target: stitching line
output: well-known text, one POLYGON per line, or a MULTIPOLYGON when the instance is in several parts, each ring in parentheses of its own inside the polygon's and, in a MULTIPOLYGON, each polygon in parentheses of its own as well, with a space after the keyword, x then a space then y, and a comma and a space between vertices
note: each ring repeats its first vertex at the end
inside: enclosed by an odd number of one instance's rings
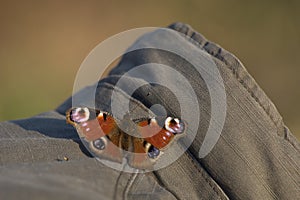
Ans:
MULTIPOLYGON (((251 96, 260 106, 265 112, 269 117, 276 127, 278 128, 278 125, 273 116, 271 116, 269 111, 270 109, 270 105, 268 105, 269 108, 265 108, 263 104, 259 101, 259 99, 254 93, 248 86, 243 79, 244 77, 240 77, 238 73, 237 72, 238 70, 231 67, 224 57, 220 55, 223 49, 215 44, 209 41, 197 32, 195 31, 190 27, 185 26, 187 28, 191 31, 192 31, 191 35, 197 35, 202 36, 202 39, 205 40, 205 44, 202 46, 198 41, 194 40, 191 36, 186 33, 182 32, 182 28, 186 25, 182 24, 180 28, 177 30, 178 29, 174 29, 180 33, 184 34, 185 38, 192 43, 209 54, 223 63, 229 68, 238 81, 247 91, 251 96), (218 52, 216 54, 213 52, 209 51, 204 47, 206 47, 210 44, 215 46, 214 47, 218 48, 218 52)), ((235 57, 231 54, 229 54, 231 57, 233 59, 239 64, 242 66, 242 63, 235 57)), ((253 84, 256 85, 253 87, 257 87, 257 83, 253 84)), ((263 91, 259 91, 257 92, 261 92, 263 91)))
POLYGON ((202 171, 198 165, 199 165, 198 161, 197 163, 195 162, 193 157, 191 153, 190 153, 188 149, 187 151, 187 155, 186 153, 188 159, 192 164, 205 180, 213 190, 218 197, 220 197, 220 199, 224 200, 229 199, 224 197, 225 192, 223 191, 224 194, 221 193, 220 192, 221 188, 217 188, 214 184, 209 178, 211 178, 211 177, 204 173, 204 168, 202 171))
POLYGON ((232 73, 237 80, 246 90, 254 100, 254 101, 258 103, 259 107, 262 108, 277 129, 277 136, 283 138, 287 141, 297 150, 299 150, 296 144, 287 137, 286 133, 283 128, 282 132, 283 136, 281 136, 279 132, 280 130, 280 125, 284 126, 281 115, 278 112, 276 108, 267 96, 261 89, 255 81, 249 74, 245 74, 241 76, 238 73, 238 69, 243 70, 242 72, 245 73, 245 69, 242 67, 243 65, 235 56, 228 52, 224 49, 213 43, 209 41, 203 36, 197 32, 193 30, 190 26, 179 23, 179 27, 175 27, 171 28, 181 34, 182 36, 195 45, 223 63, 224 63, 227 68, 231 70, 232 73), (220 54, 223 50, 227 55, 241 66, 235 69, 233 66, 230 66, 226 59, 220 54), (253 84, 253 88, 256 88, 259 95, 255 95, 255 94, 247 84, 245 79, 250 79, 253 84), (218 50, 217 55, 205 48, 210 44, 219 49, 218 50), (199 42, 189 36, 191 35, 194 36, 196 35, 200 37, 202 41, 199 42), (184 32, 182 28, 187 28, 188 30, 184 32), (203 46, 199 43, 201 42, 205 42, 203 46), (276 114, 278 119, 276 121, 276 114), (259 98, 258 96, 264 96, 259 98), (189 34, 188 31, 192 32, 189 34), (266 105, 262 104, 265 103, 266 105))

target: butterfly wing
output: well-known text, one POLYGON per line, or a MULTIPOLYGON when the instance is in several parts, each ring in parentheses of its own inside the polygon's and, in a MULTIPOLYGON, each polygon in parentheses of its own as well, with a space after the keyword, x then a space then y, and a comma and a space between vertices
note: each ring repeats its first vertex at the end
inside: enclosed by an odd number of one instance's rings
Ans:
POLYGON ((66 114, 67 118, 67 122, 73 125, 76 129, 79 135, 83 140, 85 142, 85 146, 97 157, 106 159, 120 163, 122 162, 122 149, 118 146, 120 146, 120 133, 115 121, 112 116, 104 112, 98 111, 90 108, 82 107, 77 107, 75 108, 71 108, 66 114))
POLYGON ((164 121, 164 125, 162 128, 158 123, 156 119, 144 120, 137 123, 137 130, 141 137, 142 138, 133 137, 132 141, 133 145, 133 152, 134 154, 130 157, 129 164, 134 167, 137 168, 149 169, 153 168, 155 164, 157 159, 163 154, 162 150, 168 146, 174 140, 176 135, 184 132, 184 122, 176 118, 169 117, 164 121))
POLYGON ((163 128, 161 127, 155 119, 144 120, 137 123, 137 128, 136 130, 141 137, 135 137, 126 133, 119 129, 113 117, 107 113, 88 108, 72 108, 66 113, 67 117, 67 122, 73 125, 76 129, 83 141, 87 143, 86 146, 96 157, 106 159, 120 163, 122 163, 124 151, 128 151, 127 157, 128 163, 131 167, 142 169, 150 169, 154 167, 155 162, 163 152, 161 151, 165 148, 179 135, 183 133, 185 128, 185 123, 178 119, 169 117, 165 119, 163 128))
POLYGON ((167 117, 164 122, 164 126, 162 127, 158 124, 157 120, 153 118, 147 121, 142 121, 138 123, 138 128, 141 135, 145 140, 146 141, 155 147, 159 149, 163 149, 170 143, 175 140, 174 139, 175 135, 179 135, 183 133, 185 128, 185 125, 183 121, 178 119, 179 118, 175 118, 167 117))

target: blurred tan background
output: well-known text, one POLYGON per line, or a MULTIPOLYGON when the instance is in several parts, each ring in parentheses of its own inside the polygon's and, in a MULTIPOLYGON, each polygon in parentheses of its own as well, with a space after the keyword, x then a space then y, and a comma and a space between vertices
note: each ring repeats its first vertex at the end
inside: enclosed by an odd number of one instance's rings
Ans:
POLYGON ((0 1, 0 92, 0 121, 28 117, 54 108, 64 101, 71 93, 75 76, 80 64, 90 51, 99 43, 112 35, 132 28, 150 26, 166 26, 173 22, 178 21, 187 23, 206 37, 232 52, 244 63, 248 70, 277 106, 285 121, 295 135, 300 139, 300 61, 299 57, 300 33, 300 1, 277 1, 273 0, 263 1, 235 1, 231 0, 217 1, 153 1, 149 2, 135 1, 109 3, 108 1, 47 1, 0 1))

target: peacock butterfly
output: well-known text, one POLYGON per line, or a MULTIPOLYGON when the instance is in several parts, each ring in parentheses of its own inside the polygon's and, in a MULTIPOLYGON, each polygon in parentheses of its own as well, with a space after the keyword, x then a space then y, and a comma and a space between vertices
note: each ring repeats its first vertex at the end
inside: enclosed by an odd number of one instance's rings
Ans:
POLYGON ((87 148, 97 157, 120 163, 122 163, 123 157, 127 157, 127 162, 131 167, 140 169, 142 168, 146 169, 151 168, 163 152, 173 141, 185 132, 185 123, 181 120, 177 118, 168 117, 164 119, 163 124, 158 123, 157 119, 155 118, 136 120, 132 123, 128 123, 128 119, 119 123, 125 124, 125 131, 119 127, 116 119, 110 113, 86 107, 75 107, 68 110, 66 113, 67 122, 74 126, 82 139, 87 143, 87 148), (128 152, 134 153, 128 156, 128 152))

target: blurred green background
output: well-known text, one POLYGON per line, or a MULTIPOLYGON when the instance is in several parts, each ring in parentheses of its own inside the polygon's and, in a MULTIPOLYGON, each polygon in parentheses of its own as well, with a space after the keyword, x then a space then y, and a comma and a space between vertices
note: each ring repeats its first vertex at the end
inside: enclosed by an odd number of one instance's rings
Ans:
POLYGON ((119 2, 97 1, 54 1, 0 1, 0 92, 0 120, 7 120, 28 117, 54 108, 64 101, 71 93, 75 76, 80 64, 90 51, 99 43, 112 35, 132 28, 150 26, 166 26, 173 22, 178 21, 187 23, 206 37, 232 52, 242 61, 248 70, 273 101, 284 118, 285 122, 295 135, 300 139, 300 61, 299 57, 300 33, 300 1, 277 1, 273 0, 259 1, 236 1, 232 0, 216 1, 129 1, 119 2))

